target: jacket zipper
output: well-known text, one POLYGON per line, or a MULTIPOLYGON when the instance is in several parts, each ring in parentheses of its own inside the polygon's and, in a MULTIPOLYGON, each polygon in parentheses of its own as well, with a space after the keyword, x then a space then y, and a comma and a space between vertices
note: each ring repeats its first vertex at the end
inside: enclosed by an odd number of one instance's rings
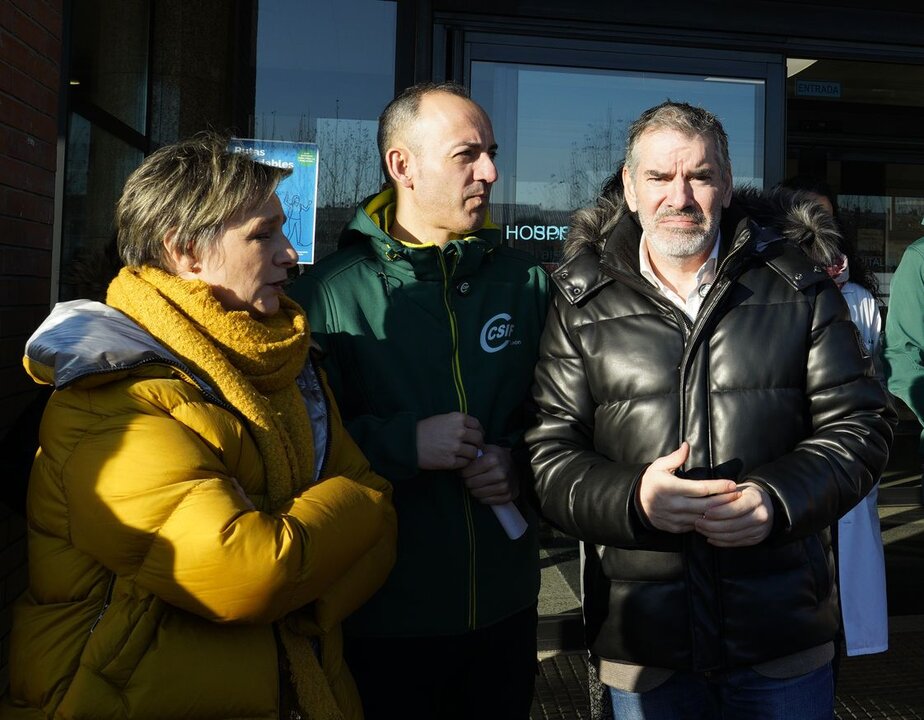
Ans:
MULTIPOLYGON (((692 350, 707 319, 725 296, 732 282, 724 275, 732 259, 740 253, 747 241, 740 243, 729 252, 717 269, 714 282, 711 289, 718 287, 717 291, 707 293, 706 300, 692 324, 684 314, 686 335, 683 355, 680 368, 680 391, 679 396, 681 421, 685 427, 686 394, 684 390, 686 382, 686 377, 692 350)), ((710 555, 712 569, 713 589, 720 621, 724 621, 724 613, 721 600, 720 573, 718 553, 712 548, 710 555)), ((718 642, 718 654, 722 657, 719 661, 720 666, 725 667, 724 645, 718 642)), ((710 450, 710 467, 714 466, 710 450)))
POLYGON ((105 368, 83 372, 68 382, 55 386, 55 390, 63 390, 83 378, 115 372, 131 371, 147 365, 160 364, 178 370, 188 382, 198 388, 206 399, 241 418, 244 418, 240 411, 215 394, 201 382, 184 365, 161 356, 146 358, 145 359, 113 368, 105 368))
MULTIPOLYGON (((459 342, 457 321, 450 302, 450 285, 449 280, 454 272, 458 262, 458 254, 454 256, 452 271, 447 268, 445 256, 441 250, 437 252, 443 277, 443 300, 449 320, 452 344, 452 352, 451 359, 453 379, 461 413, 468 413, 467 399, 462 380, 460 361, 458 352, 459 342)), ((469 630, 474 630, 476 626, 476 584, 475 561, 475 541, 474 524, 470 496, 463 486, 462 498, 469 541, 469 595, 468 624, 469 630)))
POLYGON ((687 328, 683 355, 680 368, 681 372, 680 383, 680 409, 682 422, 685 417, 686 395, 684 391, 687 371, 692 350, 706 320, 724 297, 731 283, 725 275, 726 270, 730 263, 742 250, 747 243, 747 238, 743 241, 738 241, 716 270, 715 279, 712 287, 719 285, 719 291, 707 293, 706 300, 692 324, 684 314, 683 318, 687 322, 683 327, 687 328))
POLYGON ((110 577, 106 593, 103 604, 96 618, 89 629, 89 633, 91 636, 102 619, 111 603, 116 577, 113 572, 110 577))
MULTIPOLYGON (((644 292, 660 304, 669 306, 684 337, 684 348, 680 366, 679 407, 681 423, 679 445, 684 439, 686 404, 686 394, 684 390, 689 362, 693 348, 705 322, 727 292, 732 283, 725 276, 725 272, 733 258, 737 256, 747 244, 747 238, 735 243, 728 254, 717 268, 713 288, 719 285, 719 290, 707 293, 706 303, 702 306, 693 323, 679 308, 637 281, 635 277, 621 272, 601 262, 601 267, 607 275, 644 292)), ((718 580, 719 576, 718 557, 717 553, 711 552, 713 589, 717 603, 721 603, 721 594, 718 580)), ((723 655, 722 663, 724 666, 724 650, 720 644, 719 653, 723 655)))
MULTIPOLYGON (((692 348, 692 341, 699 333, 704 323, 701 319, 703 319, 710 315, 713 310, 724 296, 731 283, 724 276, 725 271, 730 263, 741 251, 747 241, 747 240, 740 242, 737 247, 733 248, 717 268, 713 287, 721 281, 722 283, 718 292, 714 293, 707 293, 707 303, 702 306, 692 327, 692 331, 690 335, 690 345, 692 348)), ((686 351, 684 359, 686 361, 686 351)))

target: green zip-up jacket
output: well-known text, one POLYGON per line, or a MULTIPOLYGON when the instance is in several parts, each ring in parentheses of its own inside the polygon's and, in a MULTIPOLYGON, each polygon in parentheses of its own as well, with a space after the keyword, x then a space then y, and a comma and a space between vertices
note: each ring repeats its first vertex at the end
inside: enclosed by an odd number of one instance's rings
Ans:
MULTIPOLYGON (((888 390, 905 402, 921 423, 924 423, 924 236, 910 245, 905 251, 891 281, 889 302, 883 346, 883 369, 888 382, 888 390)), ((920 451, 924 457, 924 433, 921 434, 920 451)))
MULTIPOLYGON (((458 411, 477 417, 485 430, 485 443, 520 449, 527 416, 524 405, 530 393, 540 334, 547 312, 547 275, 530 255, 502 245, 498 228, 484 228, 476 236, 450 242, 442 249, 434 245, 408 246, 385 233, 395 208, 392 189, 366 200, 340 238, 340 249, 296 281, 290 293, 308 312, 312 335, 326 352, 324 365, 347 428, 378 473, 392 482, 398 519, 398 559, 392 574, 378 593, 346 623, 346 631, 356 636, 423 636, 458 634, 493 624, 537 603, 539 583, 536 514, 522 497, 516 502, 531 526, 519 540, 509 540, 489 507, 473 499, 456 472, 421 470, 417 467, 416 422, 434 415, 458 411)), ((520 490, 530 485, 524 452, 520 490)))

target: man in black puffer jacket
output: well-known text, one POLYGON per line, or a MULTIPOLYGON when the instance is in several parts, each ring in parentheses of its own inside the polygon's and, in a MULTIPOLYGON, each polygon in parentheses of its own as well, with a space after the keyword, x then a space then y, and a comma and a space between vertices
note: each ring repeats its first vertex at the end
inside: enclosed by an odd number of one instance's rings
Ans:
POLYGON ((629 129, 624 172, 625 197, 603 197, 595 208, 577 212, 563 263, 552 277, 558 289, 542 340, 535 389, 540 421, 529 436, 542 511, 553 524, 585 542, 584 605, 586 639, 617 718, 830 719, 834 711, 830 663, 839 619, 829 527, 867 494, 886 463, 895 416, 835 284, 796 247, 807 236, 830 243, 837 231, 829 219, 796 196, 733 193, 726 134, 715 115, 687 104, 668 102, 645 112, 629 129))

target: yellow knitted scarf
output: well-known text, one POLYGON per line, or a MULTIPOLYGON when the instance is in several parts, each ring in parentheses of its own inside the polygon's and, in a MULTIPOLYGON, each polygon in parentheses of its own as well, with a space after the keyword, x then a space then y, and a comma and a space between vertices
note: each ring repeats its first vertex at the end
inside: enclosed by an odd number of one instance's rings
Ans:
POLYGON ((108 289, 107 303, 133 319, 180 359, 246 419, 264 462, 268 511, 275 509, 311 481, 313 474, 312 434, 305 406, 295 381, 306 360, 309 344, 306 319, 299 306, 287 298, 281 298, 281 310, 271 317, 257 320, 244 311, 225 311, 205 282, 184 280, 156 268, 122 268, 108 289))

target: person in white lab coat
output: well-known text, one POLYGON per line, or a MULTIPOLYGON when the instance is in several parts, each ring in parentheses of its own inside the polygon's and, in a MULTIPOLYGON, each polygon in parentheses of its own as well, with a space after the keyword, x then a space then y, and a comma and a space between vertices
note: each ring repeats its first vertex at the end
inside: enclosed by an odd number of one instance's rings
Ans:
MULTIPOLYGON (((877 504, 879 487, 877 483, 865 499, 839 520, 837 529, 838 573, 844 644, 847 656, 852 656, 885 652, 888 647, 888 618, 884 556, 877 504)), ((876 298, 878 288, 874 275, 850 247, 840 248, 838 257, 831 257, 830 249, 813 245, 802 245, 811 258, 824 266, 841 291, 867 351, 872 355, 879 378, 883 380, 880 358, 881 319, 876 298)), ((826 184, 800 176, 783 182, 783 187, 804 193, 808 202, 815 201, 837 219, 836 197, 826 184)))

